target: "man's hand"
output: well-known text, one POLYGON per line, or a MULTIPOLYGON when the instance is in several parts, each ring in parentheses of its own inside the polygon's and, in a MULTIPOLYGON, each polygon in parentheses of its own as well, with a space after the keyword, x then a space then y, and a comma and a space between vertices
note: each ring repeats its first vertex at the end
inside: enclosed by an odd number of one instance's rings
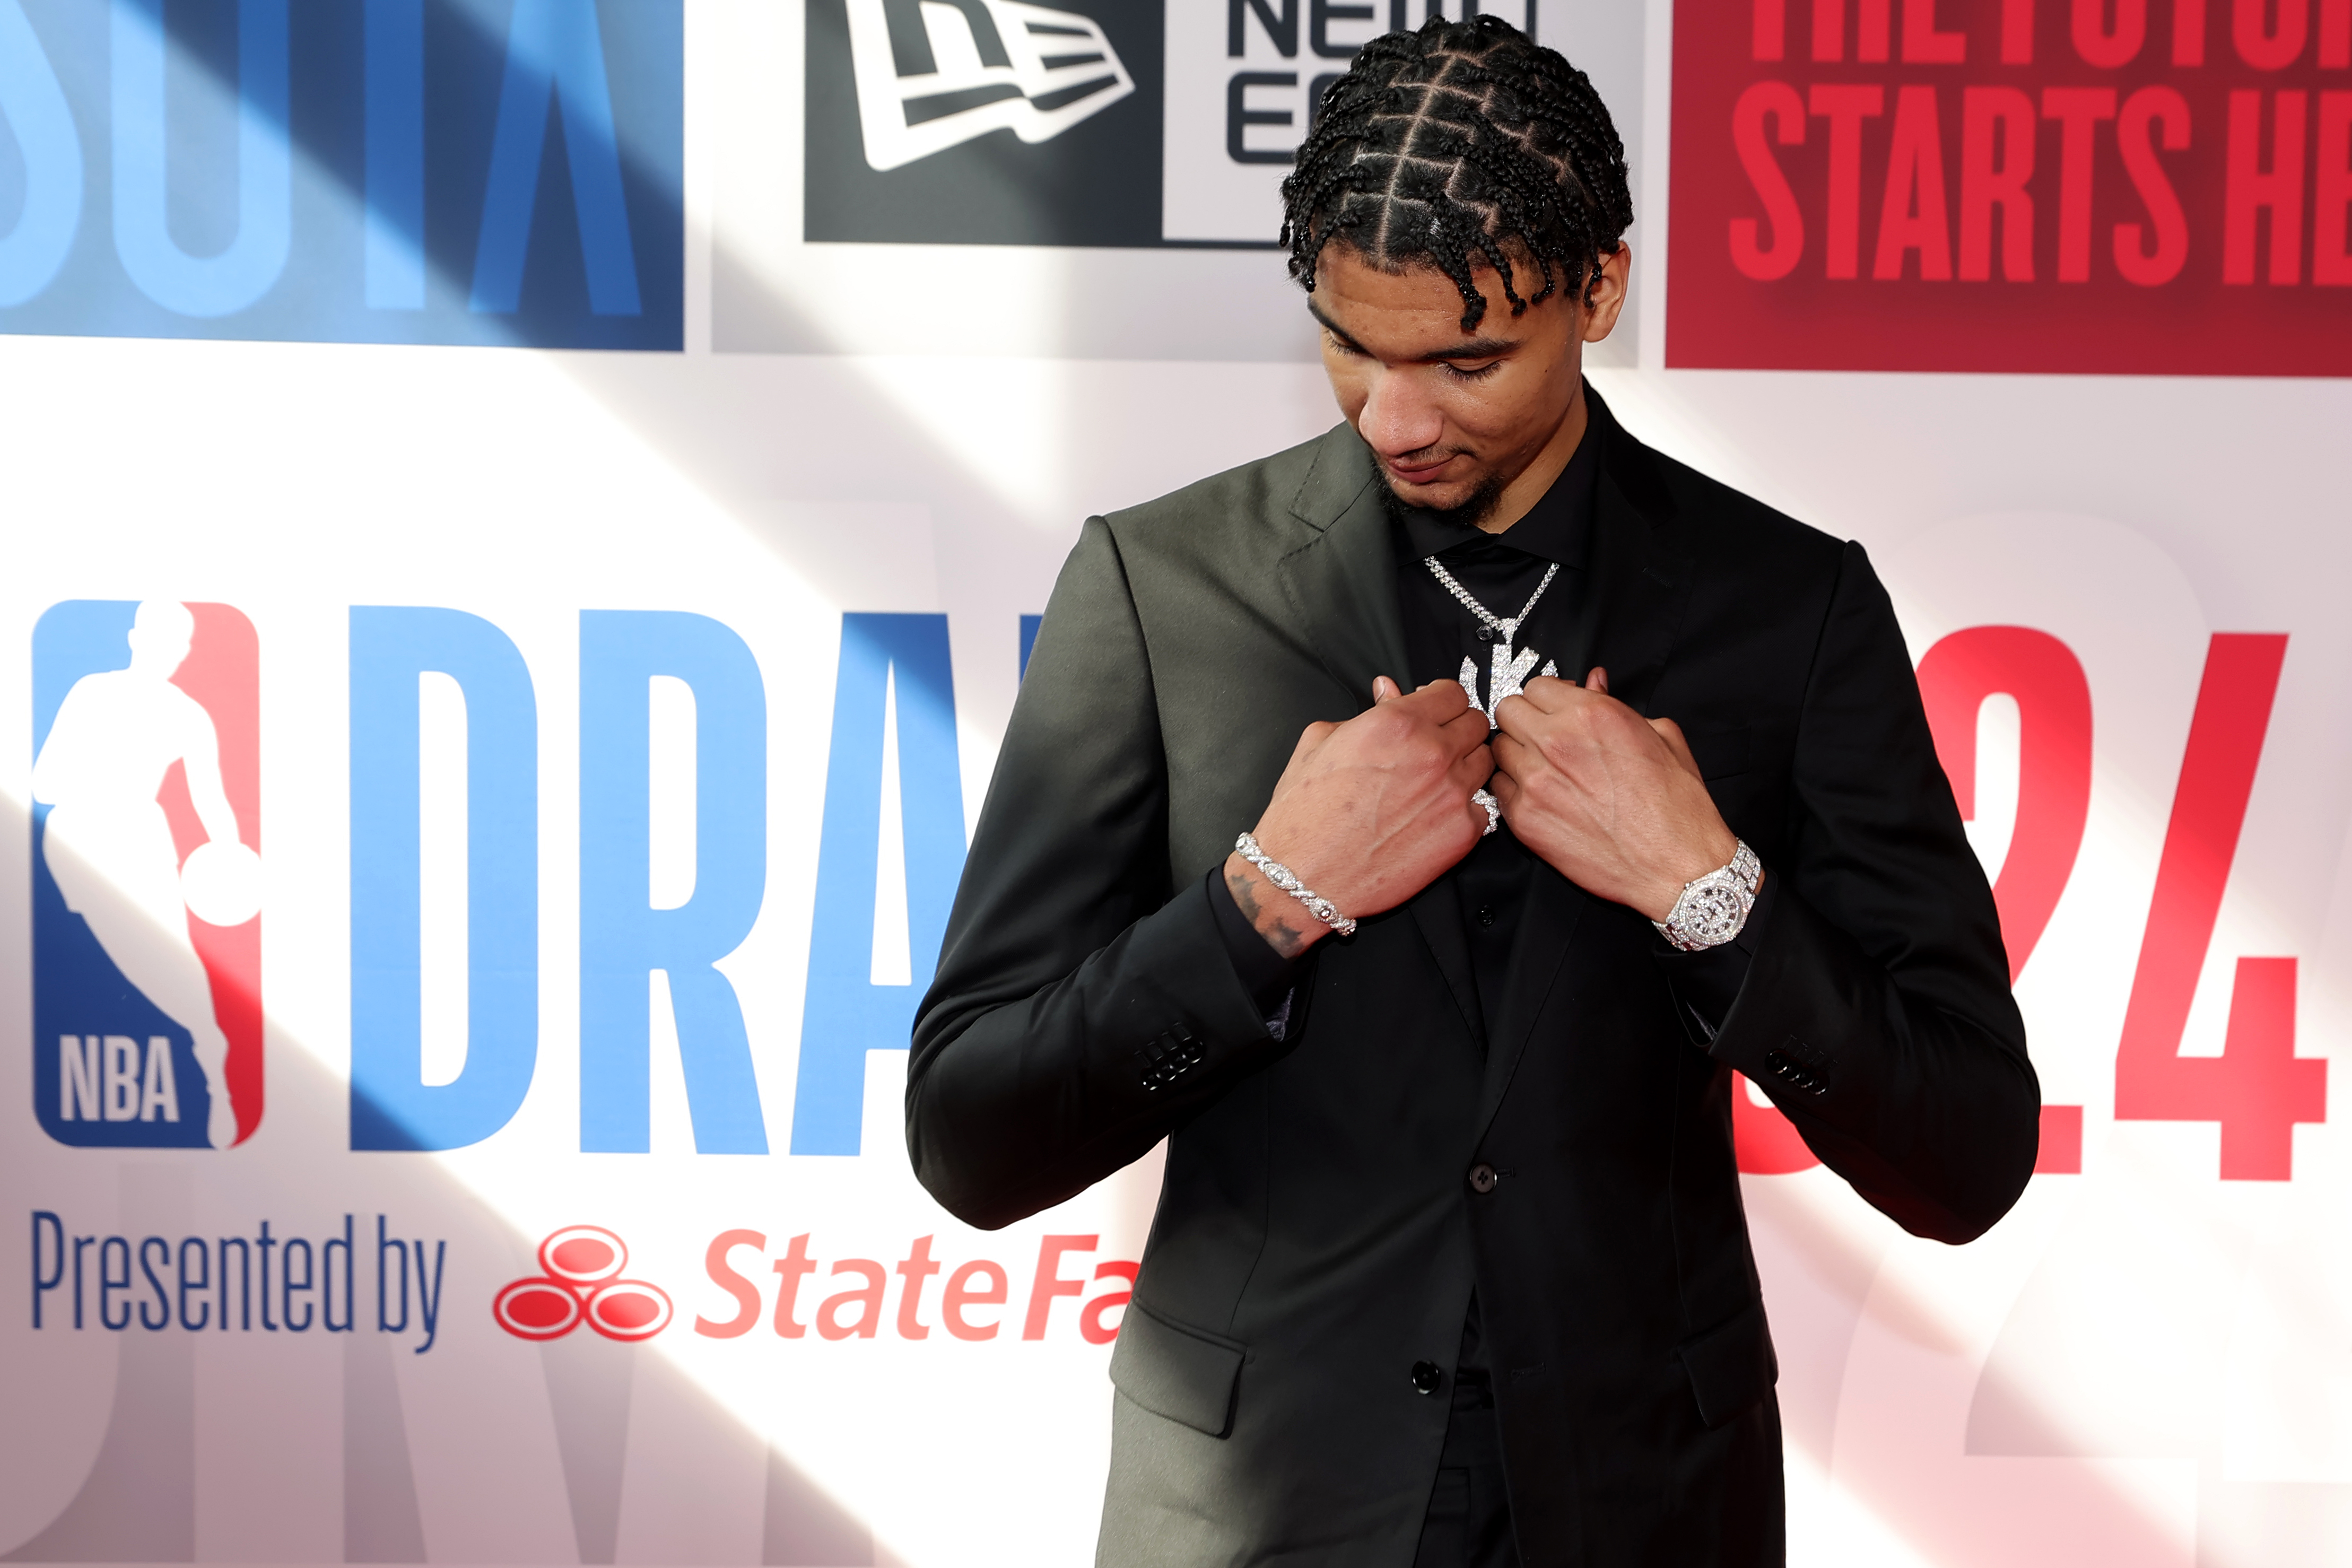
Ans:
POLYGON ((1607 694, 1605 671, 1595 668, 1585 686, 1541 677, 1499 705, 1493 790, 1515 835, 1570 880, 1601 897, 1630 906, 1654 921, 1670 913, 1685 883, 1730 862, 1737 842, 1705 789, 1686 742, 1673 720, 1648 720, 1607 694))
MULTIPOLYGON (((1265 855, 1291 868, 1305 885, 1352 918, 1376 914, 1403 903, 1463 858, 1476 842, 1486 824, 1486 811, 1469 799, 1492 772, 1487 721, 1454 680, 1433 682, 1409 696, 1385 676, 1374 682, 1375 706, 1345 723, 1319 722, 1307 727, 1254 834, 1265 855)), ((1223 871, 1238 908, 1284 956, 1297 956, 1331 931, 1236 852, 1229 857, 1223 871)))

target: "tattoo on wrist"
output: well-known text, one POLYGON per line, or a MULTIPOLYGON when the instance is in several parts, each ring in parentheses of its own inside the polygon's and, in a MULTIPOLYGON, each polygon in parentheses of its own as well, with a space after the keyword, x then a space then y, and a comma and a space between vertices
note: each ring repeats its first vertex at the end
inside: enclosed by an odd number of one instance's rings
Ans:
MULTIPOLYGON (((1231 894, 1241 914, 1284 959, 1296 959, 1311 945, 1308 931, 1293 926, 1278 913, 1274 916, 1270 931, 1265 917, 1265 908, 1256 896, 1256 878, 1249 873, 1228 868, 1224 876, 1231 894)), ((1284 903, 1294 902, 1284 895, 1284 903)))

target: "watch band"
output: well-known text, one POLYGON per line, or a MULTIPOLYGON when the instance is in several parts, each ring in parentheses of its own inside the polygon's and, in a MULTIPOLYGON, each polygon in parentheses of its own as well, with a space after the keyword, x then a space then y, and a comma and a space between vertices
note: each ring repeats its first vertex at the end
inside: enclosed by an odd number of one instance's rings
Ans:
POLYGON ((1727 865, 1686 883, 1665 921, 1652 922, 1662 936, 1680 951, 1694 952, 1725 944, 1738 936, 1752 909, 1761 879, 1760 860, 1743 840, 1736 840, 1735 855, 1727 865))

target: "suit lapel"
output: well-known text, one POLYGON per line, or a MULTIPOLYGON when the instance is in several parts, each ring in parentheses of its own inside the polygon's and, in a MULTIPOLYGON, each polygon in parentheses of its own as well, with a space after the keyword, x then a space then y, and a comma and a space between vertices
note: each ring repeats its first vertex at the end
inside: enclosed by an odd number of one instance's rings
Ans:
MULTIPOLYGON (((1590 563, 1592 612, 1586 623, 1588 641, 1573 669, 1578 677, 1598 663, 1608 670, 1611 693, 1644 714, 1667 663, 1693 585, 1693 563, 1671 525, 1677 510, 1653 453, 1623 431, 1599 395, 1587 384, 1592 422, 1587 437, 1601 443, 1590 563)), ((1496 1018, 1489 1020, 1489 1048, 1479 1125, 1482 1132, 1499 1105, 1592 897, 1547 867, 1534 874, 1496 1018)))
POLYGON ((1484 1017, 1456 882, 1451 874, 1441 876, 1410 901, 1409 908, 1446 982, 1469 1036, 1484 1054, 1492 1056, 1491 1022, 1484 1017))
POLYGON ((1477 1125, 1481 1137, 1501 1103, 1517 1063, 1555 982, 1591 895, 1547 867, 1539 867, 1532 879, 1508 970, 1499 1017, 1491 1027, 1477 1125))
POLYGON ((1282 559, 1277 569, 1292 612, 1326 668, 1352 700, 1355 711, 1370 706, 1373 678, 1384 674, 1406 686, 1411 680, 1398 596, 1395 553, 1388 518, 1380 502, 1370 457, 1351 429, 1342 425, 1324 438, 1313 467, 1289 510, 1314 532, 1304 545, 1282 559))
POLYGON ((1622 430, 1596 394, 1587 390, 1592 407, 1592 434, 1601 439, 1601 467, 1594 507, 1591 591, 1594 595, 1591 642, 1578 674, 1596 664, 1608 669, 1610 692, 1646 715, 1693 589, 1694 564, 1672 525, 1676 509, 1652 453, 1622 430))
MULTIPOLYGON (((1293 612, 1327 670, 1359 710, 1370 706, 1373 678, 1385 674, 1409 689, 1412 680, 1404 640, 1393 538, 1369 456, 1350 429, 1341 426, 1328 436, 1290 510, 1315 532, 1308 542, 1279 562, 1279 574, 1293 612)), ((1407 906, 1449 988, 1471 1040, 1484 1047, 1486 1036, 1456 889, 1451 877, 1441 877, 1407 906)))

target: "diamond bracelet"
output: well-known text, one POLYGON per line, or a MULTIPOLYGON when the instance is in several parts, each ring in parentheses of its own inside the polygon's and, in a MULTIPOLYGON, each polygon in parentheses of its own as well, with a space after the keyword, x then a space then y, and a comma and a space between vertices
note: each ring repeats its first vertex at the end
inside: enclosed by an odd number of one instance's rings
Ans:
POLYGON ((1342 913, 1330 901, 1309 890, 1289 868, 1265 855, 1251 832, 1239 834, 1234 848, 1255 867, 1274 885, 1303 905, 1307 910, 1341 935, 1352 935, 1359 922, 1342 913))

